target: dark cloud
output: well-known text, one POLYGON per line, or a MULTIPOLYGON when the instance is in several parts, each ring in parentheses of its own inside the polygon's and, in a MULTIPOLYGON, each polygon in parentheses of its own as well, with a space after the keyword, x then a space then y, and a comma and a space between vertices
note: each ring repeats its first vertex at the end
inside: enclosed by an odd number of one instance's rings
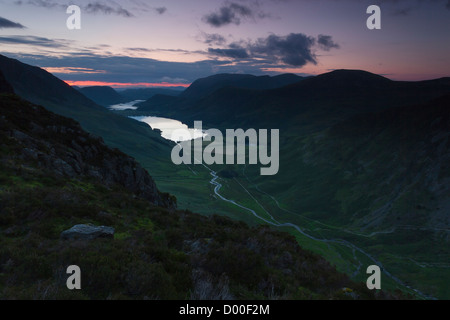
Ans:
MULTIPOLYGON (((162 61, 146 58, 110 55, 100 55, 92 52, 70 50, 57 58, 46 53, 39 54, 13 53, 6 52, 0 49, 0 53, 19 60, 25 63, 41 67, 80 70, 99 70, 103 71, 87 73, 80 72, 68 74, 63 72, 52 72, 61 79, 72 81, 93 81, 127 83, 137 83, 141 82, 158 83, 162 81, 167 82, 190 83, 199 78, 219 73, 241 73, 258 75, 279 74, 275 72, 263 71, 264 68, 277 67, 284 67, 278 64, 274 65, 272 60, 258 59, 258 63, 251 59, 236 59, 232 62, 215 59, 210 59, 194 62, 176 62, 162 61)), ((208 54, 205 50, 203 54, 208 54)))
POLYGON ((227 43, 226 39, 222 35, 215 33, 216 34, 211 34, 203 33, 202 36, 203 38, 203 42, 209 45, 216 45, 221 46, 227 43))
MULTIPOLYGON (((404 16, 408 15, 415 10, 419 10, 422 3, 431 4, 436 4, 440 5, 445 3, 446 9, 450 10, 450 0, 365 0, 366 4, 369 5, 371 4, 383 6, 386 4, 391 5, 387 10, 388 13, 395 16, 404 16), (405 6, 406 3, 409 6, 405 6), (394 7, 397 6, 397 8, 394 7)), ((270 1, 283 3, 298 1, 308 2, 312 2, 312 0, 270 0, 270 1)), ((330 0, 328 1, 353 2, 363 2, 360 0, 330 0)))
POLYGON ((45 8, 49 8, 62 7, 63 5, 57 3, 57 2, 50 0, 32 0, 22 1, 21 0, 13 2, 17 5, 21 5, 25 4, 32 5, 45 8))
POLYGON ((187 83, 193 82, 183 78, 171 78, 173 77, 164 76, 158 81, 169 83, 174 83, 181 84, 179 83, 185 84, 189 84, 187 83))
POLYGON ((292 33, 284 37, 283 36, 271 35, 264 39, 259 39, 255 44, 250 46, 250 49, 253 54, 266 56, 276 61, 284 62, 286 64, 299 67, 303 66, 309 62, 315 64, 317 63, 312 48, 315 44, 315 40, 313 37, 307 36, 301 33, 292 33))
POLYGON ((218 56, 227 57, 227 58, 244 59, 249 57, 249 55, 245 49, 243 48, 231 48, 227 49, 213 48, 208 48, 208 53, 218 56))
POLYGON ((95 3, 90 3, 86 5, 82 8, 84 12, 97 14, 95 13, 110 14, 114 14, 125 17, 133 17, 134 15, 127 10, 119 6, 115 8, 112 7, 108 5, 98 2, 93 2, 95 3))
POLYGON ((133 47, 128 47, 130 48, 126 48, 124 49, 128 51, 143 52, 152 52, 152 50, 147 48, 133 47))
POLYGON ((214 27, 220 27, 231 24, 239 25, 241 23, 241 19, 246 18, 251 18, 255 16, 253 9, 247 6, 232 2, 226 5, 221 7, 218 12, 214 12, 204 16, 203 19, 205 22, 214 27))
POLYGON ((412 7, 408 7, 406 8, 398 9, 392 12, 392 15, 395 16, 406 16, 410 14, 412 12, 413 8, 412 7))
POLYGON ((70 42, 66 40, 50 39, 44 37, 28 36, 0 36, 0 43, 7 44, 16 44, 31 45, 40 47, 57 48, 67 48, 70 42))
POLYGON ((167 8, 165 7, 159 7, 155 8, 155 11, 159 14, 164 14, 167 10, 167 8))
POLYGON ((318 36, 317 41, 317 42, 319 46, 322 50, 329 51, 334 48, 335 49, 339 49, 340 47, 338 44, 333 41, 331 36, 327 35, 322 35, 322 34, 318 36))
POLYGON ((317 64, 317 59, 315 53, 316 48, 327 51, 334 49, 338 49, 339 45, 333 41, 332 37, 327 35, 320 35, 316 38, 300 33, 292 33, 286 36, 280 36, 272 34, 265 38, 261 38, 253 42, 230 43, 225 49, 221 48, 208 48, 208 54, 220 57, 225 57, 235 59, 253 59, 253 63, 277 64, 281 64, 298 67, 301 67, 309 63, 317 64))
POLYGON ((154 82, 167 81, 167 79, 183 79, 183 83, 189 83, 201 77, 205 77, 215 73, 234 73, 241 72, 259 75, 266 74, 260 70, 260 68, 245 64, 235 65, 230 65, 228 61, 206 60, 191 63, 162 61, 146 58, 138 58, 122 56, 104 56, 82 52, 73 52, 68 55, 56 59, 47 55, 42 54, 13 54, 2 52, 10 57, 18 59, 23 62, 41 67, 80 68, 99 70, 105 70, 101 73, 85 74, 63 74, 55 73, 60 79, 75 81, 83 81, 87 80, 94 81, 117 82, 123 83, 154 82))
POLYGON ((14 22, 4 18, 0 17, 0 29, 5 28, 17 28, 22 29, 26 27, 22 25, 22 24, 14 22))
POLYGON ((187 54, 191 54, 195 53, 200 54, 205 54, 205 51, 198 51, 200 50, 195 51, 182 49, 174 49, 154 48, 133 47, 128 47, 123 49, 130 53, 140 53, 144 52, 147 53, 156 52, 160 53, 169 52, 173 52, 187 54))
MULTIPOLYGON (((124 17, 134 17, 134 15, 129 11, 116 3, 114 7, 106 2, 94 1, 96 2, 91 2, 85 5, 79 5, 83 12, 93 14, 97 14, 116 15, 124 17)), ((63 3, 52 0, 30 0, 22 1, 24 0, 15 1, 15 5, 31 5, 50 9, 57 8, 62 10, 66 10, 69 5, 74 3, 71 2, 63 3)))

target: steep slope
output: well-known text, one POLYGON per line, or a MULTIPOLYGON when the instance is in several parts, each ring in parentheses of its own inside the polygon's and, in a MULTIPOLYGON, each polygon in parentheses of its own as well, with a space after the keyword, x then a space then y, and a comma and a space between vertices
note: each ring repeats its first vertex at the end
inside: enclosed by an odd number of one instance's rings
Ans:
POLYGON ((147 167, 152 167, 156 170, 170 161, 170 152, 171 146, 145 124, 117 115, 98 105, 59 79, 42 69, 24 64, 16 60, 0 55, 0 70, 19 96, 32 102, 43 106, 47 109, 58 114, 74 119, 80 123, 87 131, 103 138, 107 145, 118 148, 138 159, 140 163, 147 167))
POLYGON ((88 98, 101 106, 108 107, 108 106, 125 102, 124 98, 116 91, 112 87, 104 86, 94 86, 90 87, 86 87, 78 89, 79 93, 80 92, 88 98))
POLYGON ((181 94, 179 97, 191 99, 199 99, 209 95, 220 88, 231 86, 237 88, 261 90, 273 89, 281 87, 301 81, 303 78, 292 74, 288 74, 271 77, 269 76, 256 76, 244 74, 219 74, 196 80, 192 85, 181 94))
POLYGON ((342 168, 347 174, 345 186, 352 186, 353 200, 342 199, 341 207, 354 208, 351 212, 353 223, 367 229, 395 227, 400 225, 423 226, 439 229, 450 229, 450 217, 446 213, 450 212, 450 94, 424 104, 393 108, 378 113, 364 114, 353 117, 332 127, 327 135, 315 142, 320 148, 309 147, 310 154, 305 160, 309 162, 313 157, 316 164, 322 159, 330 163, 331 158, 335 165, 342 168), (358 209, 352 202, 356 202, 363 197, 371 203, 358 209), (365 181, 366 187, 360 185, 358 181, 365 181), (360 214, 367 208, 373 208, 364 214, 360 214))
POLYGON ((10 94, 0 94, 0 299, 274 299, 383 299, 394 297, 381 291, 370 292, 364 284, 351 281, 320 257, 300 248, 292 236, 272 231, 268 227, 250 228, 242 223, 218 216, 204 217, 185 211, 173 211, 172 197, 158 193, 150 176, 129 157, 118 151, 107 148, 100 140, 83 131, 75 121, 56 115, 10 94), (114 238, 87 240, 65 240, 60 237, 61 233, 74 225, 87 224, 106 225, 115 229, 114 238), (66 286, 66 268, 74 263, 82 269, 82 290, 68 290, 66 286))
POLYGON ((450 96, 446 95, 426 103, 387 109, 378 112, 355 115, 319 132, 312 134, 282 138, 282 146, 280 150, 280 171, 275 177, 260 177, 256 169, 249 167, 245 172, 252 182, 248 189, 262 198, 258 199, 271 214, 302 226, 306 226, 309 234, 321 238, 346 240, 366 250, 383 263, 388 270, 416 288, 434 297, 449 298, 448 284, 450 280, 448 269, 449 253, 450 167, 450 96), (258 190, 263 190, 278 201, 287 212, 275 206, 258 190))
POLYGON ((40 68, 24 64, 17 60, 8 58, 0 54, 0 70, 6 79, 14 89, 17 94, 31 101, 37 101, 45 99, 50 102, 62 104, 79 105, 87 106, 93 109, 100 109, 99 105, 96 107, 94 103, 77 91, 51 74, 40 68))
POLYGON ((21 150, 19 159, 29 162, 37 162, 39 166, 60 175, 70 178, 80 177, 94 179, 107 186, 119 185, 159 206, 170 207, 176 206, 168 197, 164 198, 157 189, 153 180, 143 168, 132 158, 117 150, 112 150, 106 146, 101 138, 94 137, 82 130, 78 123, 71 119, 61 117, 50 112, 41 107, 30 104, 14 96, 4 96, 0 102, 0 108, 2 116, 1 125, 3 134, 9 134, 17 143, 21 150))

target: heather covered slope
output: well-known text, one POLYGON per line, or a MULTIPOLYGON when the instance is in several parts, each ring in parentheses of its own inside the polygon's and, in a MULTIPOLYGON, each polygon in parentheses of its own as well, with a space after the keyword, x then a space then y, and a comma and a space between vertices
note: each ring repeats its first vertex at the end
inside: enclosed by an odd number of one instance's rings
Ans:
POLYGON ((352 282, 322 258, 301 248, 292 236, 273 231, 266 227, 251 228, 240 222, 217 216, 206 217, 174 209, 174 198, 157 190, 150 176, 129 157, 118 151, 107 148, 101 141, 84 132, 76 122, 53 114, 39 107, 10 94, 0 94, 0 299, 204 299, 289 299, 364 299, 393 297, 380 291, 370 292, 363 283, 352 282), (76 240, 60 240, 60 234, 74 225, 87 223, 112 227, 116 230, 113 239, 76 240), (82 290, 69 291, 66 287, 66 267, 75 263, 82 269, 82 290))

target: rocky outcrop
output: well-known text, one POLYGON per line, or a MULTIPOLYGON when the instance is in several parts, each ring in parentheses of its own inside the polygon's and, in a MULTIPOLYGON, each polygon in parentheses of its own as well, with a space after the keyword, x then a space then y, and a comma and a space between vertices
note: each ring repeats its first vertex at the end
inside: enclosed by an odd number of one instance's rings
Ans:
POLYGON ((123 153, 117 149, 112 149, 107 146, 102 139, 85 132, 78 123, 73 120, 52 113, 41 107, 22 100, 17 97, 2 97, 0 101, 0 134, 7 139, 12 139, 21 146, 14 156, 25 162, 31 162, 54 173, 74 179, 85 177, 90 178, 109 187, 117 185, 124 187, 138 196, 146 199, 159 206, 170 208, 176 208, 175 198, 167 194, 163 194, 159 192, 152 178, 145 169, 140 166, 135 159, 123 153))
POLYGON ((86 224, 80 224, 74 226, 71 228, 62 232, 60 237, 64 240, 91 240, 99 238, 108 238, 113 239, 114 235, 115 229, 111 227, 101 226, 97 226, 86 224))

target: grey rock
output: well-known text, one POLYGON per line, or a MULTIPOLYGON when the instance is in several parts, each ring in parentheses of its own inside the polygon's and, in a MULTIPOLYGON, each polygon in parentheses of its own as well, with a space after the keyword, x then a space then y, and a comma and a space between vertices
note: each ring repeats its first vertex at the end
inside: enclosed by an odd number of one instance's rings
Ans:
POLYGON ((72 141, 72 147, 77 151, 80 153, 83 153, 84 151, 82 147, 74 141, 72 141))
POLYGON ((22 132, 17 130, 13 130, 10 135, 18 140, 22 141, 26 141, 30 140, 30 137, 26 134, 22 132))
POLYGON ((37 124, 33 122, 33 123, 30 124, 31 130, 32 133, 35 134, 40 134, 44 133, 44 131, 42 127, 37 124))
POLYGON ((56 171, 61 174, 64 175, 71 177, 73 177, 75 176, 75 172, 74 170, 68 163, 61 159, 54 159, 53 162, 53 166, 55 170, 56 171))
POLYGON ((29 148, 23 148, 23 155, 26 157, 24 158, 36 160, 38 159, 39 152, 37 150, 29 148))
POLYGON ((60 236, 62 240, 78 240, 76 239, 85 240, 91 240, 99 238, 108 238, 113 239, 115 230, 114 228, 105 226, 96 226, 89 224, 80 224, 74 226, 71 228, 62 232, 60 236))

